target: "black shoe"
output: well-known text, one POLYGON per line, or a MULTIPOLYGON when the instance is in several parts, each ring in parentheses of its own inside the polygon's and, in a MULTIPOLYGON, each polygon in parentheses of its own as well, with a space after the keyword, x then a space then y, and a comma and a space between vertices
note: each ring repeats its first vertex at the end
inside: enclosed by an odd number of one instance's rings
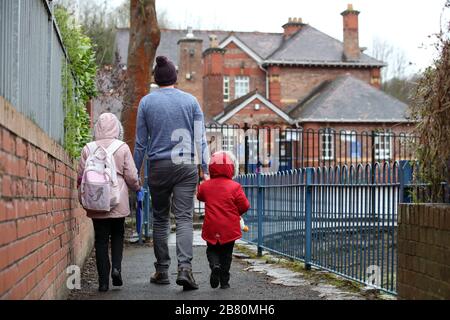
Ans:
POLYGON ((102 285, 99 285, 98 291, 101 292, 107 292, 109 289, 109 285, 105 284, 100 284, 102 285))
POLYGON ((210 284, 212 288, 216 288, 219 286, 220 278, 220 266, 216 265, 212 268, 212 269, 210 277, 210 284))
POLYGON ((220 288, 222 289, 226 289, 230 288, 229 282, 230 278, 230 276, 229 272, 227 272, 221 271, 220 278, 220 288))
POLYGON ((151 276, 150 281, 152 283, 165 285, 170 284, 169 278, 168 276, 168 272, 159 272, 157 271, 151 276))
POLYGON ((196 283, 192 273, 192 270, 187 268, 180 268, 178 272, 177 280, 176 281, 177 285, 183 286, 184 291, 185 290, 194 290, 198 289, 198 285, 196 283))
POLYGON ((118 269, 114 268, 111 275, 112 279, 112 282, 113 286, 121 286, 123 285, 122 276, 121 278, 121 273, 118 269))

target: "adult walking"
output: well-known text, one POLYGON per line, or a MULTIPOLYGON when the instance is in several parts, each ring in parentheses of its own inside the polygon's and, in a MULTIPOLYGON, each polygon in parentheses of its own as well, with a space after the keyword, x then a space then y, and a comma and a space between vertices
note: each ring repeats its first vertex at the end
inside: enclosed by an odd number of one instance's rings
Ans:
POLYGON ((174 64, 165 57, 160 55, 156 60, 154 79, 159 88, 141 99, 138 110, 136 140, 134 156, 136 166, 140 171, 146 151, 149 159, 149 185, 153 210, 153 237, 156 260, 155 267, 156 271, 151 277, 150 282, 158 284, 170 284, 168 273, 170 262, 168 239, 170 230, 169 215, 170 211, 174 214, 176 222, 176 248, 178 264, 178 275, 175 282, 186 290, 199 289, 192 273, 193 243, 193 219, 194 197, 198 180, 198 173, 197 164, 202 164, 203 172, 207 174, 208 153, 204 125, 204 117, 198 102, 195 97, 174 87, 177 80, 177 74, 174 64))

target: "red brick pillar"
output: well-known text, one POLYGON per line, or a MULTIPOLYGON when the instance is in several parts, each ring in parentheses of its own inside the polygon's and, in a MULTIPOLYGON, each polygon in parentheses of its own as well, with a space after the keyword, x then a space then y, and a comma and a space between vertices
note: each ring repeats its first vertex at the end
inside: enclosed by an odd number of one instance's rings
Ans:
POLYGON ((204 112, 206 120, 209 121, 215 116, 219 114, 224 110, 223 87, 224 59, 225 50, 217 47, 210 47, 203 53, 204 65, 204 76, 203 80, 204 88, 204 112))
POLYGON ((187 36, 178 41, 179 49, 178 78, 177 87, 195 96, 198 100, 201 106, 203 105, 203 68, 202 64, 203 40, 194 37, 191 29, 187 36))
POLYGON ((281 93, 280 72, 280 68, 277 66, 271 66, 268 68, 269 84, 269 100, 274 104, 280 107, 281 105, 281 93))

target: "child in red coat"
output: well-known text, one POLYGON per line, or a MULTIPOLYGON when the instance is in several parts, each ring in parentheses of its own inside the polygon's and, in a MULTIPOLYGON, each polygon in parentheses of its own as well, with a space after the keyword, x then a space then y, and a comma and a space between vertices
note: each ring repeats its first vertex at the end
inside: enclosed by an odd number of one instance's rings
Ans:
POLYGON ((214 153, 211 157, 209 167, 210 179, 202 183, 198 188, 197 199, 205 203, 205 216, 202 231, 202 237, 207 243, 207 256, 211 270, 210 283, 212 288, 217 288, 220 283, 222 289, 229 288, 230 273, 229 272, 232 260, 232 254, 235 240, 240 239, 242 236, 240 225, 240 218, 250 207, 249 202, 240 184, 232 180, 233 177, 237 171, 237 165, 234 156, 230 153, 222 151, 214 153))

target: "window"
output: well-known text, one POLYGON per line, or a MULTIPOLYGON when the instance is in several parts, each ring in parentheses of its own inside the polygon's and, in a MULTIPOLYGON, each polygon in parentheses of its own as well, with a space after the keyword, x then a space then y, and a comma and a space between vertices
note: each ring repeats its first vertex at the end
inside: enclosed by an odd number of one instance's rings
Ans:
POLYGON ((330 132, 326 132, 321 134, 321 154, 322 160, 333 160, 334 158, 334 141, 333 139, 334 135, 330 132))
POLYGON ((341 146, 341 150, 345 147, 348 153, 347 155, 352 159, 354 158, 356 159, 360 159, 361 157, 361 144, 359 140, 358 142, 358 137, 356 132, 352 130, 345 130, 347 131, 342 131, 339 133, 341 141, 347 144, 346 146, 341 146))
POLYGON ((233 135, 224 135, 222 138, 222 150, 234 152, 235 144, 235 136, 233 135))
POLYGON ((249 77, 243 76, 237 76, 235 79, 235 98, 237 98, 241 97, 245 95, 249 92, 249 77))
POLYGON ((224 102, 228 102, 230 99, 230 80, 228 76, 224 76, 223 79, 223 96, 224 102))
POLYGON ((376 133, 375 136, 375 160, 387 160, 391 159, 392 133, 388 132, 386 133, 376 133))

